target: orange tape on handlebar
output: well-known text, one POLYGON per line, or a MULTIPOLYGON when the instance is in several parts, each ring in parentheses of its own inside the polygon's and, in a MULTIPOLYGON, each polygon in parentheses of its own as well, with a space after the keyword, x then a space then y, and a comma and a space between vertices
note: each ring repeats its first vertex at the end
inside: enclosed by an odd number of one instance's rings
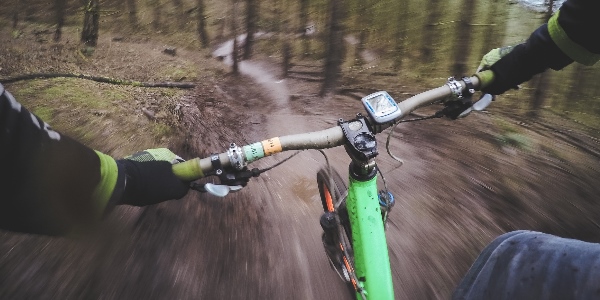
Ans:
POLYGON ((278 137, 276 137, 271 139, 265 140, 261 142, 264 150, 265 156, 268 156, 282 151, 282 146, 280 141, 278 137))

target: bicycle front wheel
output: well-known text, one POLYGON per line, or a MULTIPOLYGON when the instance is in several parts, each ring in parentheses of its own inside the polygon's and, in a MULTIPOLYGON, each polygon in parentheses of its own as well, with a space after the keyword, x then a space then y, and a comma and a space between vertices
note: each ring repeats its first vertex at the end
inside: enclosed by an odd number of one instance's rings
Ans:
POLYGON ((335 201, 339 200, 346 191, 347 190, 347 186, 344 181, 340 175, 337 171, 333 170, 331 175, 326 169, 321 169, 317 175, 317 181, 320 197, 324 211, 327 212, 335 212, 335 201))

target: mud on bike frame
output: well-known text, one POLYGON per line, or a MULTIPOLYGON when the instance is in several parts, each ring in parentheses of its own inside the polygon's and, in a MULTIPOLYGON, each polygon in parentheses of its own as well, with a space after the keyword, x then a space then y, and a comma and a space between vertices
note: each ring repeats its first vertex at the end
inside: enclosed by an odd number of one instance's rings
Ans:
MULTIPOLYGON (((374 160, 378 153, 375 135, 390 127, 409 120, 402 120, 417 108, 436 103, 443 102, 444 108, 431 117, 421 118, 415 120, 446 116, 455 119, 464 115, 473 110, 482 110, 491 100, 491 95, 484 105, 471 104, 470 97, 479 86, 479 77, 473 76, 457 80, 452 77, 442 86, 419 94, 397 103, 386 92, 378 92, 362 99, 368 116, 357 114, 356 118, 348 121, 340 119, 337 126, 319 131, 276 137, 240 147, 232 143, 227 151, 204 158, 197 158, 173 165, 173 171, 181 180, 192 181, 209 176, 218 176, 222 184, 217 185, 208 183, 202 186, 192 183, 193 188, 202 191, 206 191, 218 196, 224 196, 243 187, 251 177, 255 177, 279 164, 266 169, 248 169, 248 164, 270 155, 291 150, 326 149, 343 145, 351 159, 349 185, 346 198, 327 200, 336 203, 323 208, 333 213, 343 200, 347 211, 351 239, 339 241, 348 275, 358 299, 393 299, 394 295, 391 271, 384 226, 377 187, 377 167, 374 160), (369 109, 380 110, 379 114, 369 109)), ((331 179, 328 188, 334 185, 331 179)), ((338 226, 340 231, 344 230, 342 226, 338 226)), ((340 224, 339 217, 336 224, 340 224)))

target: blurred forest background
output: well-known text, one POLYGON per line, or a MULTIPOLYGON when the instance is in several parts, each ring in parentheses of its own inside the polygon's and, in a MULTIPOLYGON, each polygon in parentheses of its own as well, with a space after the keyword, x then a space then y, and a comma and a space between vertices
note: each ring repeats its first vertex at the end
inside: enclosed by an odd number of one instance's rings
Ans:
MULTIPOLYGON (((237 40, 238 59, 247 59, 255 55, 277 58, 282 64, 282 76, 294 76, 323 81, 322 94, 333 90, 344 92, 344 86, 352 90, 353 84, 374 78, 387 84, 395 78, 410 79, 418 85, 438 82, 449 74, 460 76, 473 73, 481 57, 492 48, 519 43, 525 40, 531 32, 546 20, 562 1, 546 0, 531 1, 415 0, 209 0, 52 0, 3 0, 0 26, 12 26, 16 38, 19 34, 19 22, 24 20, 39 23, 41 30, 52 31, 54 40, 60 40, 62 26, 81 26, 81 41, 90 48, 96 44, 98 35, 105 31, 125 37, 132 35, 160 36, 165 42, 190 48, 215 47, 234 36, 248 33, 248 38, 237 40), (316 68, 293 71, 295 66, 308 64, 316 68)), ((599 66, 590 67, 574 64, 559 72, 547 72, 524 85, 517 95, 518 101, 501 101, 506 110, 529 117, 536 117, 541 109, 579 122, 590 128, 598 128, 600 110, 599 66)), ((511 97, 516 92, 507 92, 507 98, 511 97)), ((3 73, 15 73, 8 70, 3 73)))
MULTIPOLYGON (((355 115, 360 95, 385 89, 398 101, 445 83, 447 77, 473 74, 482 56, 492 48, 519 43, 546 20, 562 1, 542 0, 150 0, 0 0, 0 80, 22 104, 58 130, 116 158, 164 144, 187 158, 221 150, 232 141, 255 141, 270 135, 320 129, 334 125, 338 114, 355 115), (5 84, 5 79, 32 73, 78 73, 149 82, 192 82, 195 89, 161 89, 105 84, 70 78, 26 80, 5 84), (245 61, 259 64, 271 87, 280 87, 284 77, 288 90, 267 89, 252 76, 232 76, 245 61), (236 59, 229 61, 229 43, 233 43, 236 59)), ((488 111, 457 121, 408 122, 395 131, 392 147, 408 162, 402 168, 381 150, 378 162, 394 192, 401 193, 387 233, 397 299, 447 299, 482 248, 497 235, 516 229, 528 229, 596 242, 600 241, 598 176, 600 111, 599 65, 590 67, 574 64, 561 71, 549 71, 497 98, 488 111)), ((336 299, 345 288, 328 268, 321 244, 318 217, 322 211, 313 178, 320 164, 306 153, 305 160, 292 160, 251 183, 242 191, 222 200, 192 193, 185 199, 142 208, 119 207, 101 224, 99 232, 81 241, 0 231, 0 299, 318 299, 336 299)))

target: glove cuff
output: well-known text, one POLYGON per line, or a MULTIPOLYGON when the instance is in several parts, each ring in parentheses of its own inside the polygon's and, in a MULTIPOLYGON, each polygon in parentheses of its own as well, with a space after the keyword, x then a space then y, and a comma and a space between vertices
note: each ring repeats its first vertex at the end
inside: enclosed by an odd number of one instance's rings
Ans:
POLYGON ((118 165, 122 166, 125 174, 125 185, 124 192, 118 204, 125 204, 137 206, 143 206, 155 204, 168 200, 182 198, 188 192, 189 184, 182 181, 173 174, 172 166, 169 162, 163 161, 158 161, 140 162, 125 159, 117 161, 118 165))
POLYGON ((480 90, 485 88, 489 86, 494 80, 495 76, 494 72, 491 70, 487 70, 479 72, 474 75, 479 78, 480 84, 480 90))

